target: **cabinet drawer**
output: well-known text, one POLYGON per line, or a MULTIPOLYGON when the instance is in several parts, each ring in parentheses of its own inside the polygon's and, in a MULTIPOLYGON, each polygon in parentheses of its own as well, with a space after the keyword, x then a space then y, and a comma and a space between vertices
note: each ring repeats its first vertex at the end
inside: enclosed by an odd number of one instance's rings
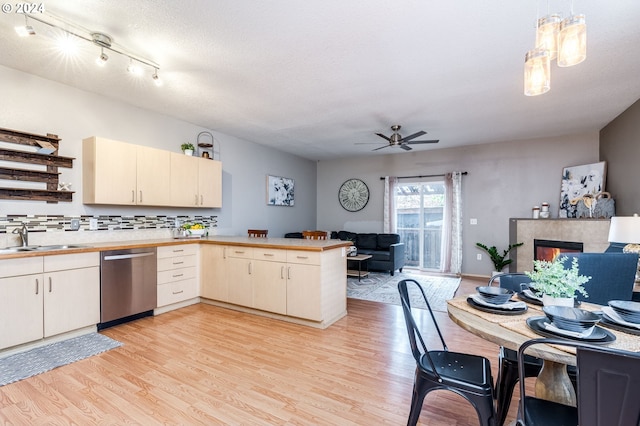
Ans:
POLYGON ((161 246, 157 247, 157 259, 167 258, 175 256, 193 255, 197 254, 198 246, 194 244, 184 244, 186 245, 165 246, 161 246))
POLYGON ((89 253, 83 253, 60 255, 44 256, 44 272, 56 271, 85 268, 90 267, 95 267, 100 265, 100 252, 93 252, 89 253))
POLYGON ((286 262, 287 255, 286 250, 276 249, 254 248, 254 254, 253 258, 256 260, 261 260, 281 262, 286 262))
POLYGON ((43 273, 43 257, 30 257, 28 258, 20 258, 0 260, 0 277, 6 277, 26 275, 38 273, 43 273))
POLYGON ((158 307, 164 306, 190 299, 194 298, 198 296, 198 284, 196 279, 189 279, 176 282, 159 285, 157 292, 157 303, 158 307))
POLYGON ((159 271, 157 275, 157 285, 189 279, 196 278, 197 274, 197 267, 188 267, 186 268, 181 268, 164 271, 159 271))
POLYGON ((230 246, 226 248, 226 256, 229 257, 239 258, 252 259, 253 257, 254 249, 250 247, 230 246))
POLYGON ((178 256, 167 258, 157 259, 157 271, 166 271, 178 268, 195 267, 197 264, 197 259, 195 255, 188 255, 184 256, 178 256))
POLYGON ((321 253, 317 252, 306 251, 298 250, 287 250, 287 262, 290 263, 307 264, 316 265, 320 265, 321 253))

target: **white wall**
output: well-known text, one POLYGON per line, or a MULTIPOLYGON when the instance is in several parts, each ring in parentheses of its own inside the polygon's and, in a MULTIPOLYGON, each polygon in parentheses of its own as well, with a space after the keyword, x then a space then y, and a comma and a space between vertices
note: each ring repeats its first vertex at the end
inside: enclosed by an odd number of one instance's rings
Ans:
MULTIPOLYGON (((0 214, 85 215, 148 215, 189 214, 218 215, 218 234, 245 235, 248 228, 268 228, 270 236, 281 236, 285 233, 316 227, 316 163, 244 140, 213 131, 214 136, 220 143, 221 158, 223 165, 223 207, 219 209, 198 209, 96 206, 82 205, 82 153, 81 140, 89 136, 97 136, 179 152, 181 143, 196 140, 197 134, 206 129, 187 122, 139 108, 101 96, 57 83, 15 70, 0 66, 0 92, 3 100, 0 104, 0 127, 38 134, 54 133, 61 138, 59 155, 76 158, 72 169, 61 168, 60 182, 72 182, 74 193, 72 203, 48 204, 42 201, 24 201, 0 200, 0 214), (266 206, 266 177, 267 173, 295 179, 295 207, 266 206)), ((1 186, 11 186, 5 181, 1 186)))
POLYGON ((383 182, 379 178, 386 175, 402 176, 440 174, 452 171, 467 171, 468 175, 463 177, 463 273, 474 275, 489 275, 493 267, 486 255, 475 247, 475 243, 479 242, 504 248, 508 245, 509 217, 530 217, 532 207, 546 201, 551 205, 552 217, 557 217, 562 168, 568 166, 598 162, 598 132, 545 139, 517 141, 417 152, 412 152, 360 158, 350 158, 318 162, 318 229, 382 232, 382 214, 383 182), (361 212, 350 213, 340 207, 337 196, 340 185, 348 178, 360 178, 368 185, 371 193, 369 203, 361 212), (477 218, 478 225, 469 225, 469 218, 477 218), (483 253, 482 261, 476 260, 476 253, 483 253))

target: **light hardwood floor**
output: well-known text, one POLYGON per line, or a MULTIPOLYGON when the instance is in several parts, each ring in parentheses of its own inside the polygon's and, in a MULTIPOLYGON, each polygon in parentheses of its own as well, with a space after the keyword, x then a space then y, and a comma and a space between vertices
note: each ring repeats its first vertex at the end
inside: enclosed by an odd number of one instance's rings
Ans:
MULTIPOLYGON (((79 424, 262 425, 405 425, 410 403, 415 363, 410 353, 402 312, 399 306, 348 299, 348 315, 324 331, 201 304, 107 329, 102 333, 124 343, 122 347, 16 383, 0 387, 0 423, 15 425, 79 424)), ((427 396, 420 419, 420 425, 476 425, 476 413, 466 401, 450 392, 438 391, 427 396)), ((450 349, 484 355, 491 359, 494 377, 497 373, 497 346, 474 336, 452 323, 444 312, 436 314, 450 349)), ((425 316, 420 315, 428 340, 434 344, 438 337, 425 316)), ((481 281, 464 279, 458 292, 471 292, 481 281)), ((515 399, 509 417, 515 418, 515 399)))

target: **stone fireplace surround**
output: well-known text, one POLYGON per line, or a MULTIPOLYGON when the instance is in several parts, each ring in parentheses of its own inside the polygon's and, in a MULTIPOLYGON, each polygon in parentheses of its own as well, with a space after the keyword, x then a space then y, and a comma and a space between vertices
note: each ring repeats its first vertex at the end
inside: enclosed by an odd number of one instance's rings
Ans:
POLYGON ((583 242, 583 252, 604 252, 609 246, 608 238, 610 219, 544 219, 510 218, 509 223, 509 243, 514 244, 522 241, 523 245, 510 252, 513 261, 509 266, 509 272, 521 272, 533 270, 534 250, 534 239, 566 241, 583 242))

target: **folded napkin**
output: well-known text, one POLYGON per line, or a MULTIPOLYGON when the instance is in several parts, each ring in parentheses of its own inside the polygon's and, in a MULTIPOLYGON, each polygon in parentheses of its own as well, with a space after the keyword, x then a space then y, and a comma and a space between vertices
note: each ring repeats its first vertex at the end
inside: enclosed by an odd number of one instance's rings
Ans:
POLYGON ((526 303, 521 301, 509 301, 503 304, 493 304, 488 302, 484 299, 478 294, 473 294, 470 296, 474 302, 480 305, 487 307, 506 310, 523 309, 527 307, 526 303))
POLYGON ((609 306, 605 306, 603 307, 602 308, 602 312, 608 317, 615 322, 619 324, 624 325, 631 328, 640 329, 640 324, 628 322, 623 319, 616 313, 614 309, 609 306))
POLYGON ((531 299, 536 300, 542 302, 542 298, 536 295, 533 291, 529 289, 526 289, 521 292, 525 295, 525 296, 531 299))
POLYGON ((548 322, 544 322, 543 325, 546 330, 554 333, 571 337, 579 338, 583 338, 587 337, 593 333, 594 327, 590 327, 590 328, 583 332, 576 332, 559 328, 553 324, 548 322))

